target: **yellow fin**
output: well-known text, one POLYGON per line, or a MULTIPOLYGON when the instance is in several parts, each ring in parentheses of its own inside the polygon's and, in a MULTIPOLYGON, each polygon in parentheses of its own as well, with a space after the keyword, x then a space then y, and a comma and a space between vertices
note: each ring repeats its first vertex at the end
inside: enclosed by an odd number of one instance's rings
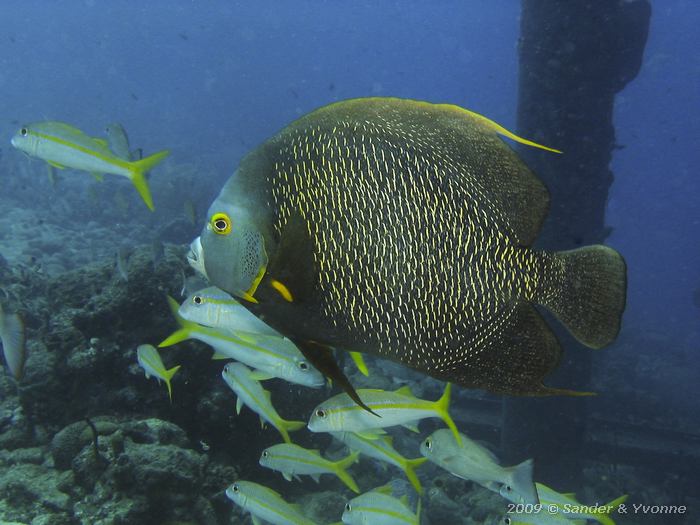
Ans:
POLYGON ((214 352, 212 356, 212 360, 227 360, 232 358, 218 352, 214 352))
POLYGON ((265 274, 266 270, 266 266, 262 266, 259 270, 249 289, 243 293, 244 295, 251 298, 251 302, 258 303, 254 299, 254 295, 257 289, 265 274))
POLYGON ((181 367, 181 365, 178 365, 170 369, 164 370, 163 378, 166 384, 168 391, 170 402, 172 402, 172 394, 171 379, 175 374, 181 367))
POLYGON ((410 397, 415 398, 414 394, 413 393, 408 385, 405 385, 394 391, 394 393, 410 397))
POLYGON ((256 304, 258 303, 258 300, 256 299, 251 295, 247 292, 241 292, 237 295, 243 299, 249 302, 256 304))
MULTIPOLYGON (((260 371, 258 370, 253 370, 249 375, 250 378, 258 381, 262 381, 271 379, 275 377, 275 376, 267 372, 260 371)), ((268 400, 270 397, 270 395, 268 391, 267 394, 268 400)))
POLYGON ((349 352, 352 359, 360 372, 365 376, 369 376, 368 368, 361 353, 359 352, 349 352))
POLYGON ((135 187, 145 203, 150 210, 154 211, 154 206, 152 198, 145 175, 145 173, 151 170, 171 153, 167 149, 138 161, 128 163, 129 177, 135 187))
POLYGON ((449 413, 449 408, 452 385, 451 383, 447 383, 443 394, 440 399, 435 402, 435 407, 437 412, 452 432, 455 438, 456 443, 461 447, 462 445, 462 439, 456 426, 449 413))
POLYGON ((373 489, 372 488, 372 492, 377 492, 382 494, 391 496, 393 492, 391 484, 389 482, 389 484, 377 487, 373 489))
POLYGON ((465 112, 494 132, 522 144, 555 153, 561 154, 562 151, 542 145, 521 137, 515 134, 493 121, 482 115, 463 108, 458 108, 462 111, 465 112))
POLYGON ((406 460, 403 464, 403 469, 407 478, 418 494, 422 494, 422 487, 420 482, 415 472, 415 468, 419 467, 427 461, 427 458, 423 457, 422 458, 410 459, 406 460))
POLYGON ((278 280, 272 279, 270 282, 271 286, 282 296, 285 301, 289 302, 293 302, 293 297, 291 293, 287 287, 282 283, 278 280))
POLYGON ((93 141, 98 145, 101 147, 108 148, 109 148, 109 144, 107 140, 106 139, 98 138, 93 137, 93 141))
POLYGON ((47 161, 48 164, 53 167, 59 169, 66 169, 66 166, 60 164, 53 161, 47 161))

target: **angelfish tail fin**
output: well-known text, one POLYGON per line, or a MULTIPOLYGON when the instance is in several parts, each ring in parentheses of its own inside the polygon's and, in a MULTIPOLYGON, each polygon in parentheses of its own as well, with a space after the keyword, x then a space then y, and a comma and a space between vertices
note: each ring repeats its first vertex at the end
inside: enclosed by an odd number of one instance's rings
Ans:
POLYGON ((626 264, 621 255, 611 248, 600 245, 593 245, 574 250, 543 255, 546 267, 543 284, 535 296, 534 300, 551 310, 554 314, 581 343, 592 348, 600 348, 609 344, 616 338, 619 332, 626 301, 626 264))
POLYGON ((169 150, 162 151, 140 160, 129 163, 129 177, 141 197, 147 206, 151 211, 155 210, 150 190, 145 174, 152 169, 170 154, 169 150))

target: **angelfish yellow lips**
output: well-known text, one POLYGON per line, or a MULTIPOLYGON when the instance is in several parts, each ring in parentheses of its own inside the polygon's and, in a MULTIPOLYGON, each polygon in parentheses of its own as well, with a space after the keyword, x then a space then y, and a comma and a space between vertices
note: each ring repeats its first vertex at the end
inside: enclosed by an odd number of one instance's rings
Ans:
POLYGON ((220 212, 214 214, 211 218, 209 224, 210 229, 215 233, 219 235, 227 235, 231 233, 232 229, 232 222, 229 216, 225 213, 220 212))

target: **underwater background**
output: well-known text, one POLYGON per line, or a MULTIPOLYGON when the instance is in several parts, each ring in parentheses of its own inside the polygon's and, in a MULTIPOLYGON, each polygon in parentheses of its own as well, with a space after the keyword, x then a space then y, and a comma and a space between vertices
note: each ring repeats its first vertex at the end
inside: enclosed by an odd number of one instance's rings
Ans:
MULTIPOLYGON (((90 0, 73 2, 5 1, 0 19, 0 269, 0 302, 6 312, 19 312, 26 329, 26 364, 18 381, 7 371, 0 378, 0 522, 33 524, 250 523, 250 516, 223 493, 236 479, 252 480, 301 505, 310 523, 339 523, 347 501, 355 495, 337 479, 291 481, 257 464, 262 450, 281 441, 278 432, 245 408, 236 416, 236 398, 220 378, 222 365, 201 342, 189 341, 159 351, 167 367, 182 365, 172 380, 172 402, 165 387, 145 377, 135 355, 138 344, 157 344, 178 328, 165 300, 168 294, 181 301, 192 272, 185 260, 189 245, 205 225, 207 208, 244 155, 299 116, 328 103, 356 97, 389 96, 455 104, 485 115, 512 131, 521 128, 527 111, 565 112, 548 95, 550 87, 576 100, 578 86, 557 86, 554 73, 547 90, 524 101, 519 90, 528 63, 519 59, 524 1, 399 1, 113 2, 90 0), (65 121, 93 136, 103 136, 106 124, 120 122, 133 146, 148 154, 168 148, 171 156, 153 170, 149 182, 157 210, 150 213, 126 178, 108 175, 101 182, 81 171, 55 169, 14 149, 9 141, 26 122, 65 121)), ((483 444, 508 466, 534 457, 536 479, 587 504, 604 503, 628 493, 627 512, 610 515, 619 524, 700 524, 700 206, 699 151, 700 123, 700 5, 686 0, 649 2, 574 2, 603 25, 609 6, 643 4, 652 8, 639 73, 615 94, 611 121, 615 135, 609 167, 613 175, 604 216, 607 238, 585 239, 583 243, 604 242, 624 254, 628 269, 627 305, 619 338, 601 351, 576 347, 564 336, 566 358, 550 383, 567 387, 572 376, 599 395, 589 398, 512 400, 455 386, 449 411, 461 431, 483 444), (576 361, 583 352, 590 356, 585 367, 576 361), (537 442, 557 443, 547 453, 537 442)), ((501 524, 508 502, 497 494, 428 463, 416 471, 423 485, 421 523, 501 524)), ((393 390, 407 383, 417 397, 434 400, 442 394, 444 384, 394 363, 368 357, 369 377, 362 376, 348 359, 345 370, 357 387, 393 390)), ((330 389, 312 390, 277 379, 264 383, 284 418, 307 421, 315 405, 332 395, 330 389)), ((391 482, 396 496, 407 494, 411 510, 419 499, 400 471, 364 457, 349 469, 363 492, 391 482)), ((420 441, 443 424, 430 419, 421 423, 419 435, 404 429, 392 430, 394 445, 406 458, 418 458, 420 441)), ((346 456, 344 446, 326 435, 301 430, 291 440, 335 459, 346 456)), ((545 245, 567 250, 582 240, 555 236, 557 209, 578 206, 575 195, 565 201, 554 191, 545 245)), ((533 139, 566 152, 597 138, 594 134, 577 137, 541 129, 533 139)), ((579 47, 570 70, 605 58, 579 47)), ((550 185, 563 190, 575 176, 563 170, 550 185)), ((548 158, 538 151, 533 168, 548 158)))

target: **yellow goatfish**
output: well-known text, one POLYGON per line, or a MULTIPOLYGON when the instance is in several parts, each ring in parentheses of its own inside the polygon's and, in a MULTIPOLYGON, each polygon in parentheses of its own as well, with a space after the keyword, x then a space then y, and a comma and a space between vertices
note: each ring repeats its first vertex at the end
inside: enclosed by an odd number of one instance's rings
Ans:
POLYGON ((166 368, 157 350, 152 345, 144 344, 137 347, 137 358, 138 364, 142 367, 145 372, 147 379, 151 377, 156 377, 158 381, 163 380, 166 384, 170 401, 172 402, 172 394, 171 379, 182 366, 178 365, 169 369, 166 368))
POLYGON ((164 150, 141 160, 133 161, 121 158, 111 151, 106 140, 91 137, 71 125, 54 121, 47 121, 25 125, 12 137, 11 145, 33 157, 47 161, 51 166, 61 169, 69 168, 87 171, 99 179, 106 173, 125 176, 131 181, 150 210, 154 210, 153 200, 144 174, 154 167, 169 155, 169 150, 164 150))

